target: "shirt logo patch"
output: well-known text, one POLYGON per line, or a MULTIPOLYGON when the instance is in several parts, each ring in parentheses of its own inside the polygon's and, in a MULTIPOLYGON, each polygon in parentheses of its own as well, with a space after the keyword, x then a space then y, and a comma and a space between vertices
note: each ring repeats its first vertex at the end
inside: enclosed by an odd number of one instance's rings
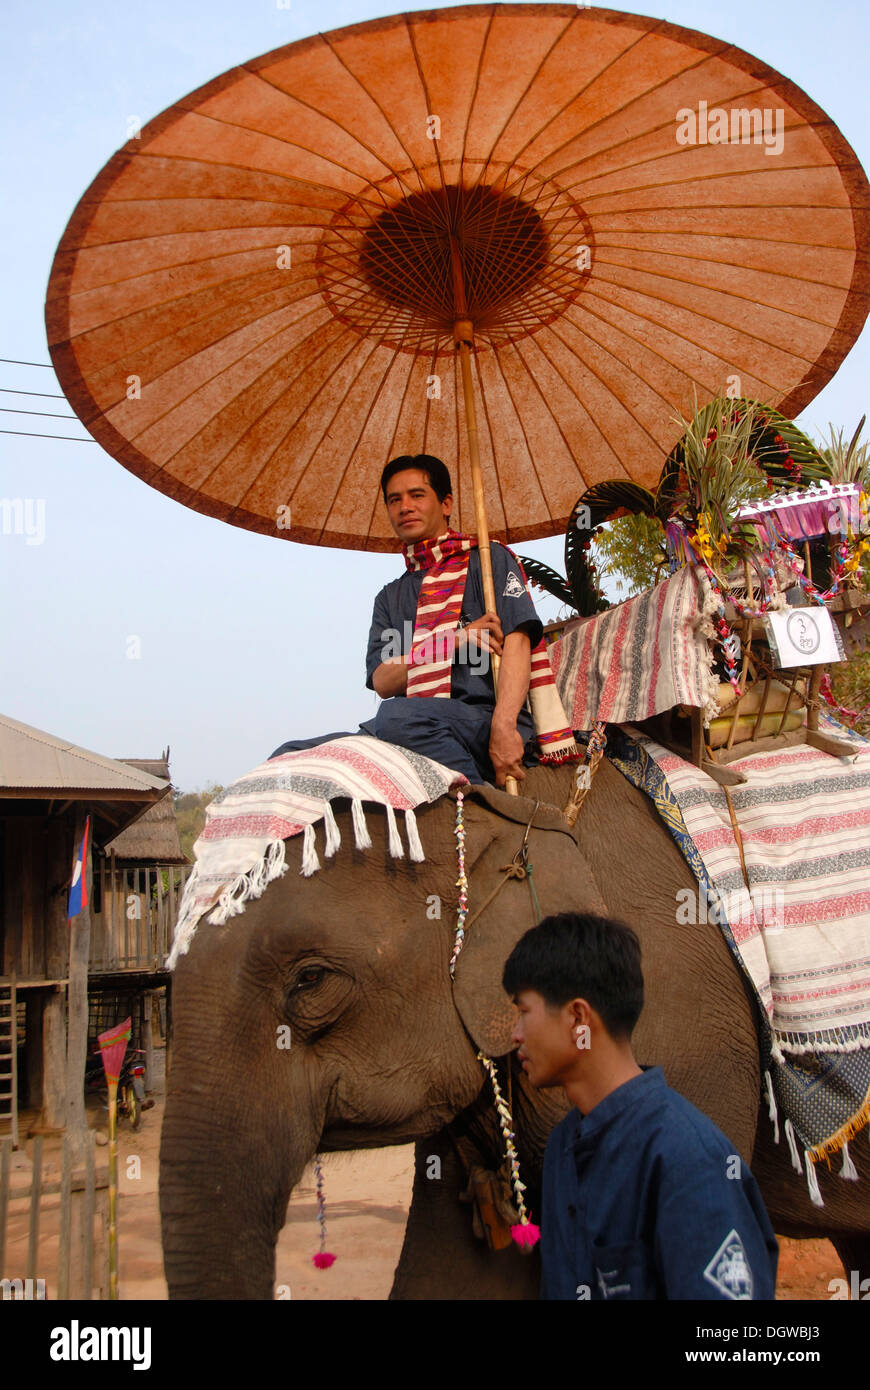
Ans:
POLYGON ((506 584, 503 592, 503 596, 514 597, 525 595, 525 589, 516 573, 511 571, 508 575, 506 584))
POLYGON ((631 1292, 631 1283, 612 1283, 607 1281, 617 1280, 620 1274, 620 1270, 601 1271, 600 1268, 596 1267, 597 1280, 604 1300, 621 1293, 627 1294, 631 1292))
POLYGON ((751 1271, 742 1242, 736 1230, 732 1229, 726 1237, 704 1271, 704 1278, 727 1297, 735 1301, 752 1299, 753 1280, 751 1271))

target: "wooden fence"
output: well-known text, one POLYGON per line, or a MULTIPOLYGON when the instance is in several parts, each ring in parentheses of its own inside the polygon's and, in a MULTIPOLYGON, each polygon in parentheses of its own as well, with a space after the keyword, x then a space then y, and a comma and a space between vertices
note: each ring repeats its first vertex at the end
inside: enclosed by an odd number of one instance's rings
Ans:
POLYGON ((14 975, 0 979, 0 1129, 10 1135, 14 1147, 18 1146, 18 1088, 17 1065, 18 1041, 18 1013, 16 983, 14 975))
POLYGON ((118 867, 113 854, 94 865, 95 890, 91 916, 89 971, 110 971, 122 969, 160 970, 170 949, 182 893, 193 866, 151 866, 144 868, 118 867))
POLYGON ((0 1140, 0 1294, 3 1300, 34 1298, 87 1300, 108 1298, 108 1169, 96 1167, 95 1133, 89 1130, 82 1167, 74 1167, 70 1139, 64 1136, 60 1171, 47 1168, 43 1160, 43 1136, 34 1137, 31 1174, 14 1172, 12 1139, 0 1140))

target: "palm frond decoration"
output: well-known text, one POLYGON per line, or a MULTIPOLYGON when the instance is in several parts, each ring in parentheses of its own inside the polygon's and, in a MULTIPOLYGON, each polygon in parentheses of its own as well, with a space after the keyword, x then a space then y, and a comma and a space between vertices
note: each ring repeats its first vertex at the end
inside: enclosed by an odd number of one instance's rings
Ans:
POLYGON ((718 396, 696 410, 692 420, 677 417, 683 428, 682 436, 666 458, 655 493, 624 478, 598 483, 582 494, 573 508, 566 534, 565 551, 566 579, 541 562, 521 557, 530 578, 585 617, 610 606, 599 591, 588 549, 601 526, 629 515, 650 518, 629 538, 612 538, 614 552, 636 543, 645 558, 639 569, 658 573, 664 558, 652 555, 657 548, 657 524, 661 528, 663 549, 669 521, 674 518, 693 536, 714 569, 720 560, 749 559, 759 543, 756 529, 734 522, 740 505, 772 488, 803 487, 828 477, 835 481, 861 480, 870 489, 870 444, 857 445, 864 417, 848 446, 831 428, 831 443, 822 450, 792 422, 770 406, 753 399, 718 396))
POLYGON ((716 439, 723 429, 730 431, 729 420, 749 418, 749 453, 755 464, 776 488, 804 487, 829 475, 827 463, 820 450, 796 425, 770 406, 753 399, 718 396, 696 411, 690 422, 683 420, 684 434, 667 458, 663 467, 656 496, 656 511, 663 523, 685 504, 686 448, 690 448, 697 460, 699 439, 716 439))
POLYGON ((845 444, 843 430, 835 431, 834 426, 829 424, 829 441, 821 446, 820 452, 827 467, 826 476, 834 483, 858 483, 866 492, 870 486, 870 442, 858 443, 866 418, 866 413, 861 419, 848 445, 845 444))
POLYGON ((579 532, 592 531, 605 522, 627 514, 644 513, 651 516, 655 515, 656 498, 648 489, 627 480, 617 479, 599 483, 588 489, 578 500, 572 512, 568 529, 579 532))
POLYGON ((600 593, 595 568, 589 558, 590 543, 603 524, 628 515, 644 515, 655 518, 655 496, 647 489, 623 478, 596 484, 582 495, 574 506, 566 533, 565 556, 566 571, 579 613, 587 617, 610 606, 600 593))
POLYGON ((571 589, 565 579, 545 563, 522 554, 519 558, 524 568, 528 579, 562 602, 574 606, 574 596, 571 589))

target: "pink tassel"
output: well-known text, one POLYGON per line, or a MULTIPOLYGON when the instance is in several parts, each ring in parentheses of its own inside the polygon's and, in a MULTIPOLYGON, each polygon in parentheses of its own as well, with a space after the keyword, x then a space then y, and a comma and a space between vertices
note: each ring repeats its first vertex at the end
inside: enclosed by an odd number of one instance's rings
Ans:
POLYGON ((315 1254, 312 1258, 313 1263, 315 1267, 324 1269, 328 1268, 335 1262, 336 1256, 328 1252, 322 1251, 315 1254))
POLYGON ((527 1222, 511 1226, 511 1235, 514 1241, 521 1247, 532 1247, 540 1240, 540 1228, 533 1223, 527 1222))

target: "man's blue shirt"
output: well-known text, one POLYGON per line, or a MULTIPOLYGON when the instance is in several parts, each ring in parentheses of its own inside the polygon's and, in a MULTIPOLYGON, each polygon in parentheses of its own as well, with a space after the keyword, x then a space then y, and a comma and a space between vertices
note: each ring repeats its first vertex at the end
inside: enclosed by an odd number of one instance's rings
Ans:
MULTIPOLYGON (((407 655, 411 647, 410 639, 414 629, 420 589, 425 571, 407 571, 380 591, 375 599, 366 660, 366 686, 373 690, 373 672, 385 658, 383 653, 390 634, 396 633, 401 643, 401 652, 390 650, 390 655, 407 655)), ((544 630, 532 601, 523 584, 518 565, 506 548, 494 541, 490 549, 497 611, 505 637, 521 627, 529 634, 532 649, 540 640, 544 630)), ((479 663, 455 659, 451 673, 451 697, 467 703, 494 707, 495 700, 491 670, 482 670, 479 663)), ((462 609, 462 621, 473 622, 486 612, 483 591, 479 549, 471 550, 462 609)), ((522 720, 517 723, 528 738, 535 732, 530 713, 521 710, 522 720)))
POLYGON ((661 1067, 652 1067, 617 1088, 584 1117, 575 1107, 550 1136, 544 1162, 541 1249, 543 1266, 542 1299, 774 1299, 778 1246, 753 1175, 721 1131, 691 1103, 667 1086, 661 1067))

